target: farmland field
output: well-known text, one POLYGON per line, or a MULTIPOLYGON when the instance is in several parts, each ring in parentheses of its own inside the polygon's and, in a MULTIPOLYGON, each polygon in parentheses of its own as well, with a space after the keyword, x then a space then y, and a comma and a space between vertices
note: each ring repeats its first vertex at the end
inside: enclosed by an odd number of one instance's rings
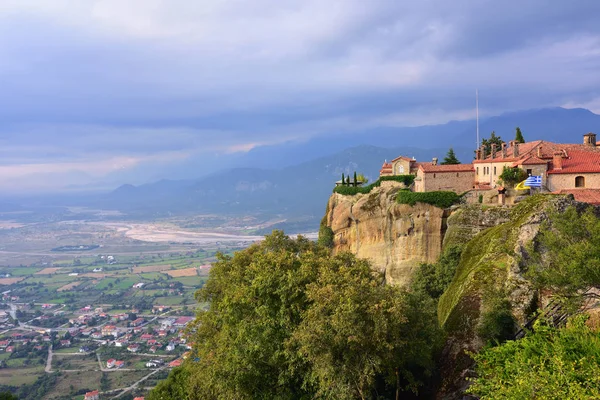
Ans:
POLYGON ((197 268, 187 268, 185 269, 174 270, 166 271, 165 273, 172 277, 182 277, 197 276, 198 272, 197 268))
POLYGON ((133 269, 133 273, 138 274, 146 272, 158 272, 166 270, 169 270, 171 267, 171 265, 150 265, 146 266, 142 266, 134 267, 133 269))
POLYGON ((21 277, 17 278, 16 277, 14 278, 0 278, 0 285, 11 285, 19 282, 25 279, 26 278, 21 277))

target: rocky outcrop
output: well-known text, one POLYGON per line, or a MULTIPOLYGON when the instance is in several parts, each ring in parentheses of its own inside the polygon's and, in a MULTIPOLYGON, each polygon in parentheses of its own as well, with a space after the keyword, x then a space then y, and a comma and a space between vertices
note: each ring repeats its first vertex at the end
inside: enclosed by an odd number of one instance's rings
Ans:
POLYGON ((334 253, 349 251, 361 258, 369 259, 375 268, 385 273, 387 283, 403 285, 407 283, 414 270, 422 263, 432 263, 436 261, 441 252, 446 226, 446 220, 450 212, 431 205, 419 203, 413 206, 399 204, 394 200, 398 187, 376 187, 371 193, 348 196, 333 194, 329 199, 325 221, 334 233, 334 253))

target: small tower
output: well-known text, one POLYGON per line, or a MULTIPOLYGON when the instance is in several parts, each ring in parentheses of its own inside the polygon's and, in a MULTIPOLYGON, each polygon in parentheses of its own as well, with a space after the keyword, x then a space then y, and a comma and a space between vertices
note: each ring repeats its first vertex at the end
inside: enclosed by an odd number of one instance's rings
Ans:
POLYGON ((588 133, 583 136, 583 144, 589 146, 596 147, 596 134, 589 132, 591 133, 588 133))

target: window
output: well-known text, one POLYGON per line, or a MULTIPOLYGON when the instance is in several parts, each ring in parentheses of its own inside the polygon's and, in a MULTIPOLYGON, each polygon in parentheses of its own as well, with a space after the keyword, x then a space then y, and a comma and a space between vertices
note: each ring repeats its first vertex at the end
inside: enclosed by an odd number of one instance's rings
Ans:
POLYGON ((458 173, 457 171, 456 176, 458 179, 458 173))
POLYGON ((397 167, 397 174, 400 175, 404 174, 404 166, 400 164, 398 164, 397 167))
POLYGON ((494 165, 494 175, 496 175, 496 168, 494 165))
POLYGON ((575 179, 575 187, 585 187, 585 178, 582 176, 577 176, 575 179))
POLYGON ((433 175, 433 178, 437 177, 436 176, 435 172, 433 175))
POLYGON ((528 176, 532 176, 532 169, 527 169, 526 171, 528 176))
POLYGON ((479 175, 479 169, 477 166, 476 170, 476 174, 479 175))

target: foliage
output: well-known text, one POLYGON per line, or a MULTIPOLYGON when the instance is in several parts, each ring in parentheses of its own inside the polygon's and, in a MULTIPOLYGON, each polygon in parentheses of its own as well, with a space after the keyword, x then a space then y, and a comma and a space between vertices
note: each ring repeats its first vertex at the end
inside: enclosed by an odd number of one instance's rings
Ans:
POLYGON ((433 205, 440 208, 447 208, 458 202, 460 200, 460 196, 454 192, 448 191, 418 192, 413 192, 406 190, 400 190, 397 195, 397 202, 401 204, 408 204, 412 206, 419 202, 433 205))
POLYGON ((480 194, 478 197, 478 203, 482 204, 483 202, 483 194, 480 194))
POLYGON ((577 302, 580 298, 580 292, 592 286, 600 285, 600 220, 591 206, 580 214, 574 206, 570 206, 562 212, 553 212, 549 214, 549 218, 541 226, 536 245, 538 251, 533 252, 532 265, 528 271, 528 275, 538 288, 550 289, 559 297, 577 302), (542 257, 541 253, 545 253, 542 257))
POLYGON ((186 400, 190 398, 190 394, 188 391, 188 380, 190 376, 187 366, 181 366, 173 369, 167 378, 167 379, 160 381, 158 385, 144 397, 148 400, 172 400, 170 399, 186 400))
MULTIPOLYGON (((440 343, 434 308, 415 295, 407 293, 396 287, 383 285, 383 276, 372 271, 367 261, 358 259, 348 253, 332 256, 328 250, 304 238, 291 239, 278 230, 261 242, 231 256, 219 254, 206 285, 195 294, 198 301, 210 301, 210 310, 200 312, 189 332, 194 343, 193 354, 184 365, 190 377, 181 377, 188 391, 176 398, 229 399, 372 398, 375 390, 379 393, 392 393, 397 384, 415 390, 426 372, 432 368, 433 345, 440 343)), ((167 394, 169 389, 165 383, 160 390, 167 394)), ((170 385, 182 385, 173 378, 170 385)))
POLYGON ((337 186, 332 191, 339 194, 346 195, 367 194, 371 192, 373 188, 380 186, 382 181, 394 181, 403 183, 407 186, 409 186, 414 182, 415 176, 413 175, 396 175, 392 176, 383 176, 373 183, 369 185, 365 186, 356 187, 347 185, 343 185, 337 186))
POLYGON ((519 127, 516 127, 516 132, 515 139, 516 143, 525 143, 525 140, 519 127))
POLYGON ((333 247, 334 241, 334 233, 332 229, 328 226, 323 224, 320 227, 318 235, 318 243, 324 247, 331 248, 333 247))
POLYGON ((417 269, 412 278, 411 286, 412 290, 422 292, 434 299, 438 299, 450 284, 453 278, 459 263, 462 252, 462 246, 454 245, 444 250, 438 261, 434 264, 423 264, 417 269))
POLYGON ((4 392, 0 393, 0 400, 18 400, 18 397, 13 395, 12 393, 8 392, 4 392))
POLYGON ((366 176, 362 173, 360 173, 357 175, 358 181, 364 182, 362 183, 364 184, 368 183, 369 179, 365 177, 366 176))
POLYGON ((485 304, 487 309, 482 315, 477 331, 479 337, 489 344, 500 343, 505 341, 514 337, 516 325, 516 322, 512 313, 512 307, 510 302, 504 296, 495 294, 490 295, 488 291, 485 304))
POLYGON ((482 145, 485 146, 485 152, 487 155, 491 154, 491 146, 492 144, 496 144, 496 148, 500 148, 502 144, 504 142, 501 138, 501 137, 496 135, 494 130, 492 131, 489 139, 482 138, 482 145))
POLYGON ((533 332, 518 341, 509 341, 497 347, 485 349, 474 356, 478 376, 468 391, 484 399, 585 399, 600 398, 600 334, 593 331, 585 325, 585 316, 579 315, 571 320, 565 328, 558 329, 550 326, 542 320, 536 322, 533 332))
POLYGON ((518 183, 528 178, 527 172, 522 169, 518 167, 510 167, 504 166, 503 170, 500 176, 499 176, 505 185, 512 187, 518 183))
POLYGON ((455 153, 452 147, 448 150, 448 151, 444 159, 441 163, 441 165, 450 165, 461 164, 460 160, 457 158, 455 153))

